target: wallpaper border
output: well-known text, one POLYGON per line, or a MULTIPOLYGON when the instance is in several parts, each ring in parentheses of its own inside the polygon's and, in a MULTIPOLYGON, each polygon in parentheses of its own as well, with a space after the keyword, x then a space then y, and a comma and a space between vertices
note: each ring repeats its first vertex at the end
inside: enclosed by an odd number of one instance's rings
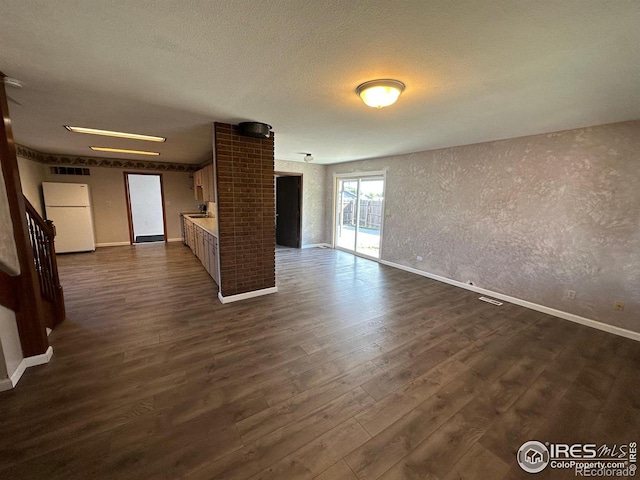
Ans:
POLYGON ((155 162, 144 160, 131 160, 76 156, 43 153, 22 145, 16 144, 16 155, 41 163, 49 165, 79 166, 86 167, 103 167, 112 168, 179 172, 194 172, 199 168, 198 165, 185 164, 165 162, 155 162))

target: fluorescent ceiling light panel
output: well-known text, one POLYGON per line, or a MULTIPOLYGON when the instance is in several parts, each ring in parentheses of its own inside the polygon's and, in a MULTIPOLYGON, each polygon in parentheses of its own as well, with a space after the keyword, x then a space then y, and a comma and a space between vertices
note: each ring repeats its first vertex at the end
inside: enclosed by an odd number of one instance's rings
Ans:
POLYGON ((138 150, 120 149, 116 148, 100 147, 91 146, 90 148, 95 151, 105 152, 112 153, 119 153, 128 154, 143 155, 156 156, 161 155, 157 152, 144 151, 138 150))
POLYGON ((123 138, 129 139, 150 141, 157 142, 165 142, 167 138, 163 137, 121 132, 104 130, 81 127, 66 126, 65 124, 65 128, 70 131, 76 133, 81 133, 105 136, 123 138))

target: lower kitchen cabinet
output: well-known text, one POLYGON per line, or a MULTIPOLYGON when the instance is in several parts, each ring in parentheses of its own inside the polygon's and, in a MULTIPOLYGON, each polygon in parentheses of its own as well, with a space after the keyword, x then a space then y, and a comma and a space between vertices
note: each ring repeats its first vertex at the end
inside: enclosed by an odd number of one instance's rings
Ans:
POLYGON ((199 259, 213 280, 219 285, 218 238, 185 216, 184 221, 184 234, 185 244, 190 247, 195 256, 199 259))
POLYGON ((218 251, 218 240, 216 236, 210 235, 211 241, 210 247, 209 268, 209 272, 215 282, 219 285, 219 274, 218 251))

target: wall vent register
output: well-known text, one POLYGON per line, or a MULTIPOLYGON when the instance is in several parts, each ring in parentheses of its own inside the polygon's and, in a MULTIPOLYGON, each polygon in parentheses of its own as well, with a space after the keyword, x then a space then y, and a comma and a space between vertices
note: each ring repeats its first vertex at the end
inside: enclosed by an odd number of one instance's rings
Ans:
POLYGON ((51 166, 50 169, 50 173, 54 175, 67 175, 86 176, 90 176, 90 168, 72 167, 65 167, 51 166))

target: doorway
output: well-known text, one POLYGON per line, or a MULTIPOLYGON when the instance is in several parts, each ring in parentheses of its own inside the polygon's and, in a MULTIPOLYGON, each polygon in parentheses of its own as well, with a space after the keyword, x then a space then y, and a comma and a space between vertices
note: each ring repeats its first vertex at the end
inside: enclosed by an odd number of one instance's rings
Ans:
POLYGON ((293 173, 282 173, 276 172, 275 176, 276 204, 275 220, 276 226, 276 245, 282 247, 301 248, 302 193, 302 175, 293 173))
POLYGON ((384 172, 355 175, 343 176, 339 175, 335 176, 335 207, 334 244, 336 248, 372 258, 380 258, 384 211, 385 177, 384 172))
POLYGON ((134 244, 156 242, 166 242, 166 220, 164 204, 164 194, 162 174, 131 173, 124 172, 128 219, 129 223, 130 243, 134 244))

